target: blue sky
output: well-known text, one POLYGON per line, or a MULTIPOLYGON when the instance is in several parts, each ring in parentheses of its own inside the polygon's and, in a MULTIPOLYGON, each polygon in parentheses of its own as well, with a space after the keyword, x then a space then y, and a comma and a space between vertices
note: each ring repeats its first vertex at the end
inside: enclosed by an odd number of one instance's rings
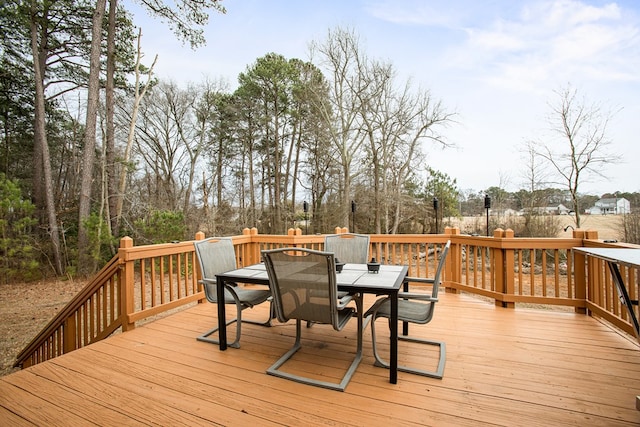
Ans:
POLYGON ((442 131, 452 148, 427 147, 429 165, 457 180, 460 189, 480 191, 497 185, 514 192, 523 186, 526 161, 522 155, 522 143, 531 140, 543 140, 551 133, 548 117, 556 92, 571 84, 588 101, 617 112, 609 124, 608 136, 613 140, 612 151, 624 157, 624 162, 602 170, 610 179, 595 178, 582 184, 581 191, 596 194, 618 191, 640 191, 640 173, 636 165, 640 159, 640 104, 640 2, 633 0, 614 1, 594 0, 447 0, 223 0, 227 14, 213 13, 205 32, 207 45, 194 51, 177 40, 166 26, 133 9, 135 24, 142 27, 144 50, 147 64, 158 53, 157 76, 184 84, 201 81, 205 78, 226 80, 231 90, 236 87, 238 76, 259 57, 271 52, 307 60, 309 42, 325 40, 329 29, 340 27, 353 29, 360 37, 363 49, 369 56, 393 63, 402 82, 410 78, 414 86, 427 89, 451 111, 457 112, 457 123, 442 131))

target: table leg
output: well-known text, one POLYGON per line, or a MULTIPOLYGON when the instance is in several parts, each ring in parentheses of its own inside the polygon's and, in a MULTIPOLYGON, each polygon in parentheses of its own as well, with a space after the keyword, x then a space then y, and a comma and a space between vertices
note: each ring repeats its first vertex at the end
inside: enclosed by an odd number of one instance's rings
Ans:
MULTIPOLYGON (((408 329, 409 325, 408 322, 403 322, 402 327, 402 334, 403 336, 407 336, 409 335, 409 331, 408 329)), ((403 292, 409 292, 409 284, 406 280, 403 285, 403 292)))
POLYGON ((222 352, 227 349, 226 319, 226 312, 224 292, 224 279, 217 275, 216 284, 217 299, 218 323, 218 328, 219 348, 222 352))
POLYGON ((637 338, 640 343, 640 324, 635 314, 632 301, 631 301, 617 263, 609 261, 607 263, 613 278, 614 283, 617 289, 621 303, 627 308, 629 316, 637 338))
POLYGON ((390 374, 389 372, 390 379, 390 383, 397 384, 398 348, 398 291, 390 295, 391 303, 390 342, 390 374))

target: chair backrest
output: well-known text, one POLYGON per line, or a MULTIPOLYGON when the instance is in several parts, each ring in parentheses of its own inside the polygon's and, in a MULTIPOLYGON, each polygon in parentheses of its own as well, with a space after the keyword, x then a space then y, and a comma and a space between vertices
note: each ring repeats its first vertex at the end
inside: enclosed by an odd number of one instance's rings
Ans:
POLYGON ((291 319, 296 319, 334 325, 334 329, 338 329, 337 288, 334 253, 298 248, 282 248, 262 251, 263 257, 269 278, 269 283, 277 317, 280 322, 286 322, 291 319))
POLYGON ((200 268, 202 279, 206 279, 204 286, 205 294, 208 300, 213 302, 217 301, 216 289, 214 284, 216 280, 216 274, 222 273, 236 269, 236 258, 233 243, 231 238, 224 238, 212 237, 207 239, 196 241, 194 243, 195 250, 200 268))
POLYGON ((448 252, 449 251, 451 242, 448 240, 440 254, 440 257, 434 278, 434 281, 432 291, 432 297, 437 297, 442 275, 448 252))
POLYGON ((366 264, 368 260, 370 237, 367 235, 348 233, 325 235, 324 248, 324 252, 332 252, 339 262, 346 263, 366 264))

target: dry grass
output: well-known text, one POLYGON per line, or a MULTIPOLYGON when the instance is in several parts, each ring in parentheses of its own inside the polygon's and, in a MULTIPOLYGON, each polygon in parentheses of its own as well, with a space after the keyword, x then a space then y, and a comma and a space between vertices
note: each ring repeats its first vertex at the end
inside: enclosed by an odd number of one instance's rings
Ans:
POLYGON ((13 367, 17 355, 47 324, 85 285, 85 281, 72 281, 52 280, 26 283, 8 284, 0 285, 0 376, 6 375, 19 369, 13 367))
MULTIPOLYGON (((599 239, 615 239, 620 241, 621 237, 620 238, 623 216, 619 215, 581 215, 581 229, 586 230, 597 230, 599 239)), ((454 218, 450 218, 450 225, 460 227, 462 232, 478 221, 482 224, 486 223, 484 217, 463 217, 462 220, 454 218)), ((575 226, 574 217, 566 215, 557 217, 563 229, 569 225, 575 226)), ((561 231, 557 237, 564 238, 568 238, 572 237, 572 230, 568 228, 567 232, 561 231)))

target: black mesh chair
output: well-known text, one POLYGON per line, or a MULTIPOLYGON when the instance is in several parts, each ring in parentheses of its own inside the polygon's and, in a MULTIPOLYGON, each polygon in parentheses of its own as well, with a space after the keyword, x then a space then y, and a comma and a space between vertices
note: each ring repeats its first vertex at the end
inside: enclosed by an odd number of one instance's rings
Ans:
MULTIPOLYGON (((219 238, 214 237, 194 242, 195 250, 201 272, 201 280, 207 300, 217 305, 216 274, 222 273, 236 269, 236 259, 233 244, 231 238, 219 238)), ((269 318, 266 322, 260 322, 249 320, 242 320, 242 311, 246 309, 271 300, 270 290, 264 289, 245 288, 234 283, 225 283, 225 304, 235 304, 237 311, 236 318, 227 321, 227 325, 237 323, 235 341, 228 345, 235 348, 240 348, 241 325, 243 322, 265 326, 271 326, 271 308, 269 318)), ((219 341, 208 337, 218 331, 218 326, 200 335, 197 340, 219 345, 219 341)))
MULTIPOLYGON (((398 296, 398 321, 419 324, 427 324, 432 320, 436 304, 438 300, 438 291, 445 262, 450 246, 450 241, 448 241, 441 252, 439 261, 434 278, 413 278, 409 277, 405 278, 405 283, 418 283, 431 285, 431 293, 417 292, 400 292, 398 296)), ((399 371, 408 372, 420 375, 441 379, 443 375, 446 357, 446 342, 422 339, 402 334, 397 339, 437 346, 439 349, 439 356, 436 370, 432 371, 406 366, 398 366, 399 371)), ((381 317, 390 318, 390 302, 388 297, 378 299, 365 315, 366 317, 371 316, 372 343, 376 366, 389 368, 389 364, 379 356, 376 346, 375 325, 376 319, 381 317)))
POLYGON ((299 248, 283 248, 261 252, 267 269, 276 317, 281 322, 287 322, 291 319, 296 319, 296 337, 293 347, 267 370, 268 374, 307 384, 341 391, 345 389, 362 358, 362 337, 363 331, 362 298, 360 294, 347 295, 338 300, 337 293, 335 262, 334 253, 323 252, 299 248), (358 324, 356 351, 355 357, 339 383, 324 381, 287 372, 280 368, 301 348, 301 321, 332 325, 334 330, 341 331, 353 316, 355 312, 358 324), (356 309, 346 305, 353 300, 356 304, 356 309))

